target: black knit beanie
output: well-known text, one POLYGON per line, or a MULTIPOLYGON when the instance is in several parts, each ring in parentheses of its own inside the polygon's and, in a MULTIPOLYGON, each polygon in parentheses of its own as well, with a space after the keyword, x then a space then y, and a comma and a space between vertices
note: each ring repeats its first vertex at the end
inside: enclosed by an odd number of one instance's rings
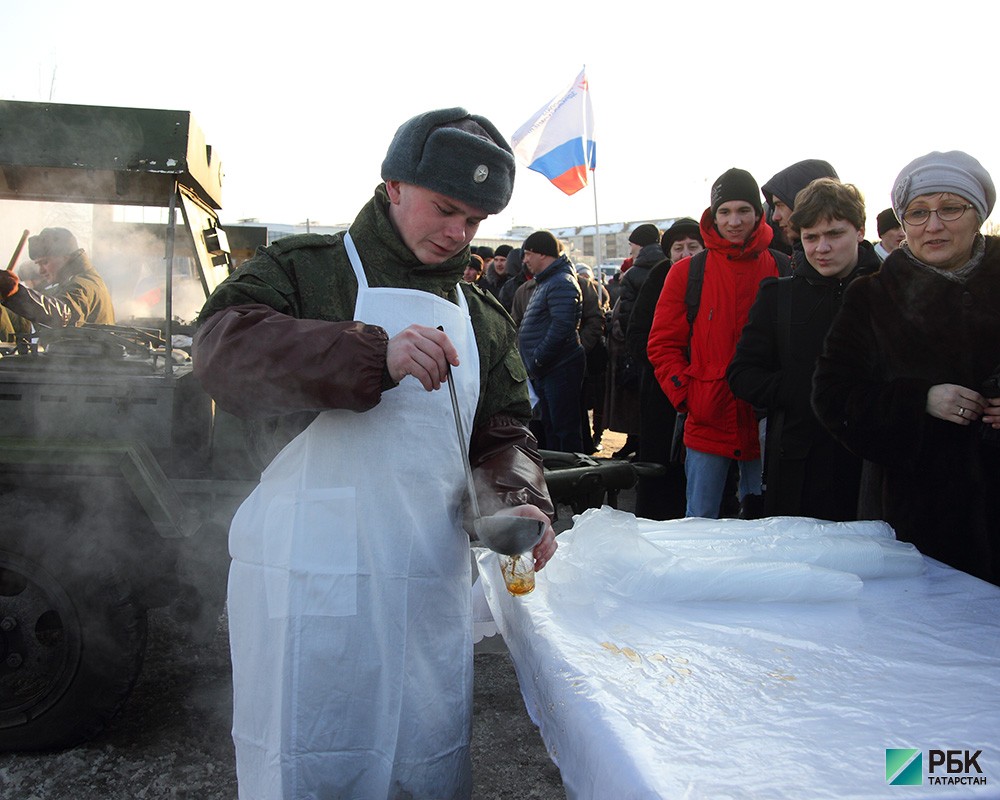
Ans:
POLYGON ((678 241, 687 238, 695 239, 704 245, 699 223, 690 217, 676 219, 672 224, 663 234, 661 241, 661 247, 665 254, 669 256, 672 245, 678 241))
POLYGON ((745 201, 753 207, 757 214, 761 215, 763 211, 760 192, 757 182, 749 172, 736 168, 731 168, 724 173, 714 182, 711 192, 711 211, 714 216, 721 204, 731 201, 745 201))
POLYGON ((495 252, 495 256, 503 257, 507 257, 513 249, 510 245, 505 244, 501 244, 496 248, 495 252))
POLYGON ((901 226, 892 208, 887 208, 878 214, 876 219, 877 225, 877 231, 880 238, 888 232, 901 226))
POLYGON ((530 251, 556 258, 560 255, 558 242, 552 233, 546 230, 540 230, 532 233, 525 239, 522 248, 525 251, 530 251))
POLYGON ((660 238, 660 233, 657 227, 650 223, 645 223, 636 227, 630 235, 628 241, 641 247, 658 242, 660 238))

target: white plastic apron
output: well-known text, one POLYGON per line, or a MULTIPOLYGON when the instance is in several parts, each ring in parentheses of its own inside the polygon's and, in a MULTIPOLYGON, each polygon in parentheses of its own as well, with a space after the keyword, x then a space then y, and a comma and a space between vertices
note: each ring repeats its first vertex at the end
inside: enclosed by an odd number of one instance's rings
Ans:
MULTIPOLYGON (((427 393, 415 378, 407 377, 367 413, 327 410, 279 453, 234 518, 230 534, 229 624, 234 678, 234 737, 240 800, 289 799, 469 798, 471 791, 470 741, 472 681, 469 541, 460 524, 465 481, 448 388, 427 393)), ((458 290, 459 305, 419 290, 370 288, 350 236, 344 238, 359 284, 354 319, 384 327, 391 337, 412 323, 443 328, 458 350, 461 366, 453 370, 465 431, 471 431, 479 390, 479 355, 463 292, 458 290)))

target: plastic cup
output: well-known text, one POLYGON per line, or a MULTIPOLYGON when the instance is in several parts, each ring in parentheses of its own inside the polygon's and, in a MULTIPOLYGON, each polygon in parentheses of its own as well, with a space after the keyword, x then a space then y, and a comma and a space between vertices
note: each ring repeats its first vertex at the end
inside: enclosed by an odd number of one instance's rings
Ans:
POLYGON ((531 551, 516 555, 499 555, 500 566, 507 590, 512 596, 524 595, 533 591, 535 587, 535 575, 533 563, 533 556, 531 551))

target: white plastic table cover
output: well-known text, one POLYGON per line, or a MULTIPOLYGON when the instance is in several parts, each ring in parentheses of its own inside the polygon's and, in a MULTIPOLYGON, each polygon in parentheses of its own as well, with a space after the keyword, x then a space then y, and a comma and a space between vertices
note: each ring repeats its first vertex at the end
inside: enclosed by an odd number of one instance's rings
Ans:
POLYGON ((525 704, 561 774, 568 798, 639 798, 811 798, 879 798, 1000 797, 1000 589, 920 555, 882 523, 825 523, 799 518, 776 518, 754 522, 694 520, 654 522, 605 507, 586 511, 559 539, 560 548, 528 596, 512 597, 505 590, 495 554, 481 549, 476 553, 489 606, 513 658, 525 704), (929 750, 982 750, 977 760, 985 785, 929 783, 929 750), (886 748, 922 750, 923 786, 890 785, 886 776, 886 748))

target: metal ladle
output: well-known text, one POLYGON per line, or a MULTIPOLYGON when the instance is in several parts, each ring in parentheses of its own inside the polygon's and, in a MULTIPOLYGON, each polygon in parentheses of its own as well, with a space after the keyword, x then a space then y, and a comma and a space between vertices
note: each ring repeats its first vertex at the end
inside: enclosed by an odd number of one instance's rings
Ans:
POLYGON ((541 540, 544 529, 544 523, 537 519, 505 515, 481 517, 472 470, 465 448, 466 440, 450 363, 447 363, 447 379, 459 442, 461 459, 464 467, 472 512, 474 529, 480 542, 490 549, 500 554, 514 556, 530 551, 541 540))

